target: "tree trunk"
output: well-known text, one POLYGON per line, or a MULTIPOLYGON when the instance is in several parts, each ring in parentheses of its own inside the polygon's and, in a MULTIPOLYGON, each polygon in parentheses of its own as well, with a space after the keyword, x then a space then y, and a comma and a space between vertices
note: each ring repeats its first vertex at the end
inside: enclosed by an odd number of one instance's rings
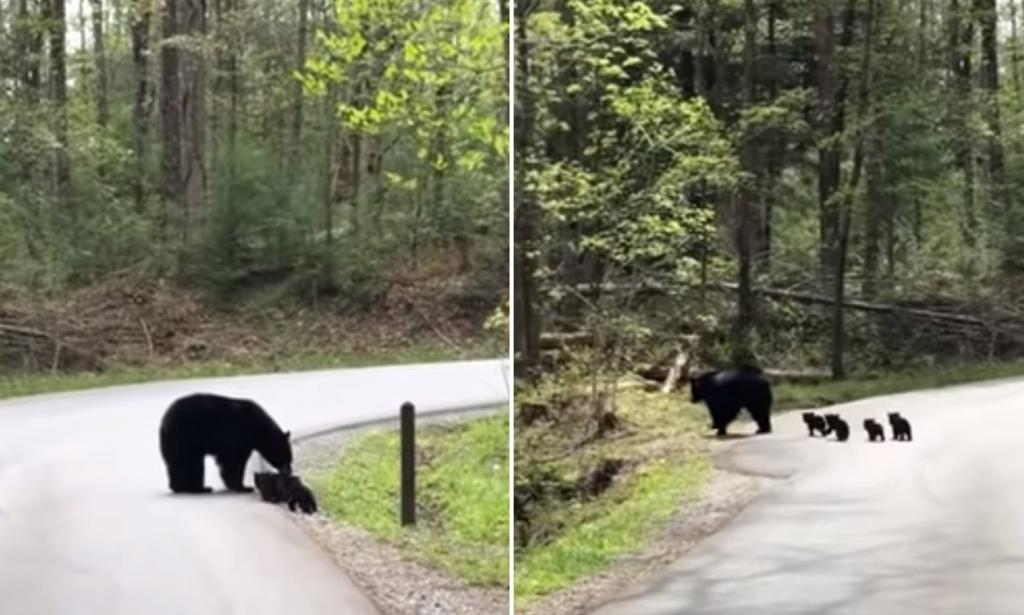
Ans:
POLYGON ((41 96, 41 62, 44 44, 43 37, 43 29, 35 26, 35 20, 50 12, 48 5, 51 0, 37 0, 36 5, 39 9, 39 15, 34 15, 29 9, 28 0, 19 0, 19 13, 18 21, 22 39, 18 46, 21 66, 21 79, 24 98, 31 102, 37 102, 41 96))
POLYGON ((1024 97, 1022 97, 1021 68, 1021 44, 1018 31, 1017 12, 1017 4, 1016 0, 1009 0, 1009 14, 1011 30, 1010 46, 1011 52, 1011 76, 1013 84, 1016 106, 1019 111, 1024 106, 1024 97))
MULTIPOLYGON (((756 217, 752 211, 758 190, 759 177, 761 172, 756 139, 749 134, 744 140, 741 153, 742 166, 751 178, 752 185, 743 186, 737 196, 736 244, 738 260, 738 307, 733 340, 733 359, 735 363, 749 362, 752 357, 750 333, 754 323, 755 310, 751 276, 752 262, 752 244, 756 217)), ((756 47, 757 14, 753 0, 744 0, 744 39, 743 98, 745 107, 750 108, 754 103, 755 94, 754 81, 754 67, 756 47)))
POLYGON ((133 76, 135 89, 132 112, 134 163, 133 192, 136 210, 140 212, 144 209, 145 195, 145 168, 147 148, 149 114, 151 109, 152 101, 149 79, 149 42, 151 19, 151 0, 134 0, 131 28, 131 37, 133 76))
POLYGON ((872 126, 867 146, 865 175, 866 187, 866 210, 864 218, 864 231, 863 282, 861 292, 865 298, 872 299, 877 296, 883 226, 885 222, 884 218, 891 216, 890 207, 885 188, 885 177, 883 141, 880 128, 872 126))
POLYGON ((953 103, 954 109, 956 143, 955 160, 963 176, 963 217, 961 223, 961 233, 968 252, 972 253, 977 241, 977 231, 978 225, 975 201, 974 149, 968 125, 969 106, 972 95, 972 68, 971 53, 974 37, 973 19, 969 16, 965 19, 964 9, 957 0, 951 0, 949 12, 950 43, 954 91, 953 103))
POLYGON ((189 35, 195 42, 183 59, 183 166, 185 223, 183 230, 186 243, 200 233, 204 223, 205 212, 206 168, 206 130, 208 119, 206 107, 206 66, 200 46, 206 34, 206 17, 205 0, 184 0, 182 19, 183 32, 189 35))
POLYGON ((530 43, 527 30, 529 12, 526 3, 518 2, 514 4, 515 18, 515 72, 517 97, 514 140, 516 161, 515 167, 514 216, 515 243, 514 248, 514 337, 516 349, 521 353, 524 374, 527 378, 535 375, 540 365, 540 343, 541 325, 538 307, 539 297, 536 275, 539 213, 535 202, 535 198, 527 182, 528 149, 532 147, 535 114, 530 75, 530 43))
MULTIPOLYGON (((832 312, 832 375, 835 380, 845 378, 846 372, 844 361, 845 345, 845 328, 843 304, 845 300, 845 280, 848 256, 849 236, 855 195, 859 185, 864 160, 864 126, 871 116, 871 62, 873 50, 875 7, 876 0, 868 0, 867 12, 864 18, 865 30, 857 107, 858 118, 852 166, 848 185, 841 200, 842 204, 837 265, 835 277, 832 312)), ((848 0, 844 18, 844 29, 849 28, 851 40, 855 16, 855 0, 848 0)))
POLYGON ((57 143, 55 159, 55 191, 57 206, 62 213, 71 213, 71 171, 67 111, 67 84, 65 38, 66 33, 65 0, 46 0, 49 4, 48 18, 49 34, 50 86, 54 112, 54 131, 57 143))
MULTIPOLYGON (((849 208, 844 206, 843 197, 838 193, 841 177, 841 150, 840 139, 845 127, 845 109, 848 78, 837 63, 835 43, 833 7, 827 2, 816 3, 815 27, 815 43, 818 65, 818 94, 820 133, 818 181, 819 191, 822 284, 827 287, 830 283, 835 296, 840 297, 845 293, 845 266, 849 208)), ((844 334, 841 308, 833 311, 831 344, 832 372, 835 379, 845 378, 843 359, 844 334)), ((841 49, 848 49, 852 43, 856 15, 853 0, 849 0, 843 12, 843 25, 840 41, 841 49)))
MULTIPOLYGON (((303 115, 304 94, 302 85, 297 79, 293 79, 292 90, 291 145, 293 155, 293 161, 298 159, 298 154, 300 150, 303 115)), ((309 8, 309 0, 298 0, 298 26, 296 40, 295 71, 300 71, 304 68, 306 52, 309 8)))
POLYGON ((322 276, 325 283, 333 283, 334 275, 334 209, 336 198, 335 189, 336 145, 338 138, 338 122, 335 114, 338 102, 337 85, 332 83, 327 85, 327 94, 325 98, 325 118, 327 125, 325 132, 325 178, 323 209, 324 248, 321 266, 322 276))
POLYGON ((96 101, 97 121, 100 127, 106 128, 109 122, 108 81, 109 83, 104 41, 104 17, 102 0, 90 0, 92 13, 91 17, 92 23, 93 48, 96 76, 96 101))
POLYGON ((242 0, 229 0, 233 29, 228 51, 227 66, 229 77, 228 87, 229 91, 228 132, 229 151, 234 152, 237 139, 239 110, 241 105, 242 92, 241 83, 241 62, 240 55, 243 42, 240 38, 242 34, 238 29, 238 17, 242 0))
MULTIPOLYGON (((783 137, 779 136, 772 139, 765 164, 763 194, 763 207, 759 240, 755 257, 761 272, 770 275, 772 262, 773 220, 776 187, 780 173, 783 167, 786 145, 783 137)), ((773 63, 779 62, 776 38, 777 23, 780 9, 778 0, 771 0, 768 5, 767 52, 773 63)), ((773 70, 772 75, 768 82, 768 98, 774 101, 778 93, 777 73, 773 70)))
POLYGON ((843 118, 840 106, 835 50, 834 13, 829 3, 819 1, 815 6, 815 45, 817 69, 817 114, 819 137, 821 144, 818 149, 818 184, 820 267, 823 286, 827 285, 829 278, 836 271, 840 220, 839 208, 833 197, 838 187, 840 176, 840 153, 838 139, 843 129, 843 118))
POLYGON ((165 200, 161 226, 166 231, 170 207, 180 207, 184 200, 182 178, 183 153, 182 148, 182 86, 181 51, 178 44, 166 43, 167 40, 180 34, 179 0, 164 0, 162 23, 162 38, 165 43, 161 44, 160 104, 162 139, 161 165, 162 181, 162 195, 165 200))

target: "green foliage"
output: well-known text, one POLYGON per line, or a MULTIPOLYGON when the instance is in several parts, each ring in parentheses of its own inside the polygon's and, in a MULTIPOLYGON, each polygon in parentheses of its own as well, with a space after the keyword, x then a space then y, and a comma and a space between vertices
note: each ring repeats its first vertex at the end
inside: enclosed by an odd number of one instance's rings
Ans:
POLYGON ((516 392, 518 408, 515 441, 517 510, 522 509, 517 517, 515 591, 518 608, 611 566, 617 557, 641 551, 657 537, 682 506, 699 498, 710 478, 711 467, 701 435, 706 427, 706 411, 677 397, 645 393, 635 389, 621 391, 618 414, 626 427, 613 438, 590 440, 581 425, 575 392, 586 386, 586 376, 571 369, 549 376, 529 390, 516 392), (595 495, 577 492, 580 478, 606 459, 623 460, 623 468, 607 490, 595 495), (540 404, 552 411, 550 417, 525 426, 520 410, 527 404, 540 404))
MULTIPOLYGON (((97 122, 98 89, 90 23, 70 9, 65 38, 68 44, 68 145, 71 170, 70 211, 60 211, 53 170, 59 141, 46 61, 37 87, 27 82, 20 64, 30 34, 45 32, 39 5, 28 3, 25 18, 16 18, 17 6, 4 13, 0 41, 0 213, 0 250, 6 257, 0 284, 58 292, 139 263, 231 295, 268 279, 290 278, 295 292, 306 299, 334 292, 350 298, 352 307, 364 307, 379 299, 394 271, 454 240, 502 237, 506 226, 507 160, 505 29, 493 4, 482 0, 447 0, 426 9, 412 1, 312 3, 306 22, 306 58, 295 58, 300 19, 295 4, 256 0, 245 4, 205 4, 207 34, 162 37, 159 5, 136 2, 106 13, 105 50, 109 123, 97 122), (161 50, 171 45, 186 49, 204 64, 206 78, 203 151, 205 198, 188 225, 180 204, 165 202, 160 100, 161 50), (151 11, 144 133, 138 152, 133 111, 138 93, 130 30, 146 5, 151 11), (318 94, 331 94, 336 107, 318 94), (292 124, 301 116, 300 134, 292 124)), ((471 264, 483 263, 486 270, 468 272, 496 279, 500 272, 489 270, 494 254, 507 252, 507 240, 480 242, 471 264)))
POLYGON ((508 416, 504 415, 447 428, 425 428, 418 434, 418 524, 412 528, 401 528, 397 514, 399 483, 398 469, 399 439, 395 432, 371 433, 346 446, 337 465, 329 474, 314 477, 311 482, 326 513, 335 519, 355 525, 395 545, 409 554, 436 564, 475 584, 505 587, 508 580, 508 416))

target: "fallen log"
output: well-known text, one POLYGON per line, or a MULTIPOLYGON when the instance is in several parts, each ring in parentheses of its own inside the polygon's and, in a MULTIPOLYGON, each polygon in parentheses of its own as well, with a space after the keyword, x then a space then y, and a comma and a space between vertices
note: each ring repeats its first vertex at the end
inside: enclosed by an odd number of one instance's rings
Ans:
MULTIPOLYGON (((847 298, 842 304, 847 309, 944 321, 986 328, 991 328, 991 324, 978 317, 916 308, 908 308, 896 305, 879 303, 847 298)), ((610 293, 623 292, 651 292, 674 296, 701 287, 697 284, 673 286, 656 282, 645 282, 637 284, 628 284, 606 283, 599 286, 589 285, 579 285, 578 290, 585 293, 598 291, 610 293)), ((756 287, 751 290, 756 295, 760 295, 799 302, 829 306, 835 304, 832 297, 801 291, 760 287, 756 287)), ((721 292, 738 292, 738 284, 726 282, 712 282, 703 287, 709 290, 721 292)))

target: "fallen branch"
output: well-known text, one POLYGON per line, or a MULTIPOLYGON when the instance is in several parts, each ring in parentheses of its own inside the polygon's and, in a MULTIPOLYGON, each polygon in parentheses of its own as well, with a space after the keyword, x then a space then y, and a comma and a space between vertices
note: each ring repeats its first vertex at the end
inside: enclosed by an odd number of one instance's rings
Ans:
MULTIPOLYGON (((980 318, 952 313, 905 307, 853 299, 847 299, 842 302, 843 307, 848 309, 914 317, 951 322, 986 328, 990 328, 990 324, 980 318)), ((669 295, 676 295, 699 287, 699 285, 683 285, 675 286, 654 282, 646 282, 638 284, 624 284, 606 283, 598 286, 588 285, 579 285, 578 291, 592 293, 596 291, 612 293, 621 292, 648 292, 669 295)), ((807 292, 759 287, 752 289, 753 294, 806 303, 830 306, 835 303, 832 297, 807 292)), ((721 282, 707 283, 705 288, 721 292, 738 292, 738 285, 734 283, 721 282)))
POLYGON ((148 351, 148 355, 151 359, 153 357, 155 352, 154 345, 149 328, 145 320, 140 316, 139 321, 147 343, 148 351))

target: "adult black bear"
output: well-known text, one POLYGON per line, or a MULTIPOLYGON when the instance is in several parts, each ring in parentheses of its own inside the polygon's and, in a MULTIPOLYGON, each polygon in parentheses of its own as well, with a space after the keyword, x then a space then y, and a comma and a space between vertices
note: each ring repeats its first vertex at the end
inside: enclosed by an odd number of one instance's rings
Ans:
POLYGON ((204 460, 206 455, 213 455, 217 461, 223 483, 229 490, 242 492, 253 490, 243 484, 245 466, 253 450, 258 451, 269 463, 282 472, 290 472, 292 453, 289 437, 259 405, 252 401, 207 394, 195 394, 176 400, 166 411, 160 425, 160 449, 167 468, 170 489, 176 493, 200 493, 212 491, 204 483, 204 460))
POLYGON ((825 414, 825 419, 831 431, 835 433, 837 440, 841 442, 847 440, 850 432, 848 423, 847 423, 837 414, 825 414))
POLYGON ((910 422, 898 413, 889 413, 888 418, 893 431, 893 439, 899 441, 912 441, 912 434, 910 422))
POLYGON ((254 481, 263 500, 272 503, 287 503, 290 511, 294 512, 298 508, 308 515, 317 511, 316 501, 311 490, 303 484, 297 476, 267 472, 259 472, 254 474, 254 481))
POLYGON ((885 442, 884 430, 881 424, 871 418, 863 420, 863 425, 868 435, 870 441, 873 442, 877 440, 885 442))
POLYGON ((813 437, 817 431, 822 436, 828 435, 828 429, 826 421, 823 417, 812 412, 804 412, 802 415, 804 421, 808 428, 808 435, 813 437))
POLYGON ((736 369, 728 369, 706 373, 696 378, 691 378, 691 401, 695 403, 703 401, 707 407, 712 419, 712 426, 720 437, 726 435, 726 428, 736 417, 742 409, 746 409, 758 426, 757 433, 768 433, 772 432, 770 414, 773 399, 770 383, 761 371, 755 368, 743 367, 736 369))

